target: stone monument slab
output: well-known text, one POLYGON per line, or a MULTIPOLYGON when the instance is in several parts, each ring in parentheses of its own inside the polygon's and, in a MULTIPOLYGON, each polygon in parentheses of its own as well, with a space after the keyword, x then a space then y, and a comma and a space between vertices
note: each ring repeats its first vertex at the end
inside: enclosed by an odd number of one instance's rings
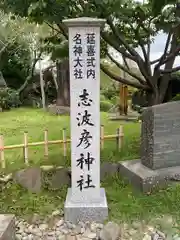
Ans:
POLYGON ((160 188, 164 188, 168 184, 170 183, 172 179, 180 179, 180 111, 180 101, 175 102, 171 102, 150 107, 144 109, 142 116, 141 141, 141 145, 140 160, 134 160, 130 161, 120 162, 119 170, 120 174, 131 182, 133 186, 139 189, 144 192, 151 192, 160 188))
POLYGON ((101 221, 106 219, 108 210, 105 192, 104 190, 100 188, 100 26, 106 21, 102 19, 86 18, 78 18, 74 19, 64 20, 64 23, 68 26, 69 32, 69 53, 70 75, 71 127, 71 189, 68 190, 65 206, 65 220, 71 222, 75 222, 77 219, 82 220, 86 218, 90 221, 101 221))
POLYGON ((13 215, 4 214, 0 214, 0 240, 15 240, 15 216, 13 215))
POLYGON ((180 166, 180 106, 180 101, 175 102, 171 102, 163 104, 157 105, 144 109, 142 116, 141 144, 141 160, 144 165, 152 169, 158 169, 168 167, 176 166, 180 166))

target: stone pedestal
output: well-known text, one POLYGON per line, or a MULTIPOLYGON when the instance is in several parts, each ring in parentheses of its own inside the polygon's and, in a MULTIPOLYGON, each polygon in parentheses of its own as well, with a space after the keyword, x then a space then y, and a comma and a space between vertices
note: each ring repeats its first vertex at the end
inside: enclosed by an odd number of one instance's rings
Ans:
POLYGON ((163 188, 169 184, 171 180, 176 179, 180 179, 180 113, 180 101, 157 105, 144 109, 142 116, 141 143, 141 149, 140 160, 136 160, 121 162, 119 168, 120 175, 124 177, 130 181, 132 185, 139 189, 145 193, 151 192, 160 188, 163 188))
POLYGON ((141 160, 131 160, 129 161, 125 161, 120 163, 119 170, 120 176, 123 176, 125 180, 129 182, 134 187, 138 190, 142 191, 144 193, 151 193, 164 188, 168 186, 168 184, 170 184, 172 180, 176 179, 180 179, 180 166, 176 167, 171 167, 153 170, 145 166, 141 163, 141 160))
POLYGON ((105 191, 102 187, 100 190, 100 201, 96 202, 91 201, 93 202, 88 201, 87 203, 85 202, 79 201, 81 202, 74 202, 72 196, 72 191, 70 187, 68 190, 64 210, 65 217, 65 221, 67 221, 71 222, 75 224, 79 222, 80 221, 86 222, 87 221, 91 222, 95 221, 98 222, 102 222, 107 219, 108 215, 108 209, 105 191))
POLYGON ((0 240, 15 240, 15 216, 13 215, 0 214, 0 240))

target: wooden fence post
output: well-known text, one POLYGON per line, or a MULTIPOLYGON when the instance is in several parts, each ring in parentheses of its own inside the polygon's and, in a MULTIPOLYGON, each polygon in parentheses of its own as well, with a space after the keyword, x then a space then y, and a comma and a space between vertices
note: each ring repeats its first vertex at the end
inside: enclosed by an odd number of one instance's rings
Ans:
POLYGON ((122 148, 123 142, 124 133, 123 132, 123 127, 121 124, 120 126, 117 130, 117 139, 116 137, 117 141, 117 148, 119 152, 122 148))
POLYGON ((49 154, 48 149, 48 131, 49 130, 45 129, 44 134, 44 152, 45 150, 44 155, 47 159, 48 157, 48 152, 49 154))
POLYGON ((4 140, 3 135, 0 135, 0 155, 1 165, 4 170, 6 166, 4 154, 4 140))
POLYGON ((102 151, 104 148, 104 125, 101 125, 100 132, 100 145, 102 151))
POLYGON ((63 156, 66 157, 67 155, 67 146, 66 133, 66 128, 63 128, 62 132, 63 138, 63 156))
POLYGON ((29 164, 28 157, 28 133, 26 132, 24 132, 24 156, 25 164, 28 165, 29 164))

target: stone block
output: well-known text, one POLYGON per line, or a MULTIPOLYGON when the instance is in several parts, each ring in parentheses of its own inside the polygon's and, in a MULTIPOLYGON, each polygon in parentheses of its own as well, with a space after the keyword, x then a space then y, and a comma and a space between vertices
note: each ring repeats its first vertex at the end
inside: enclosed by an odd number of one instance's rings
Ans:
POLYGON ((171 180, 177 178, 180 174, 180 166, 178 167, 172 167, 153 170, 148 168, 142 164, 140 160, 128 160, 130 161, 126 161, 120 162, 119 169, 119 174, 127 181, 132 184, 132 186, 141 191, 144 193, 151 193, 163 188, 167 187, 167 185, 171 183, 171 180))
POLYGON ((105 162, 101 164, 100 171, 100 179, 102 180, 107 176, 113 175, 117 173, 118 171, 119 164, 113 163, 105 162))
POLYGON ((56 168, 48 168, 44 171, 42 173, 43 175, 42 180, 43 178, 43 183, 42 183, 45 188, 58 189, 59 189, 63 186, 66 185, 70 186, 71 182, 71 178, 70 176, 69 169, 60 166, 56 168))
POLYGON ((108 216, 108 209, 105 191, 102 187, 100 190, 101 201, 97 202, 92 202, 88 201, 88 203, 84 202, 76 202, 72 201, 72 191, 69 187, 65 203, 64 212, 65 221, 67 221, 76 224, 80 221, 83 222, 88 222, 86 221, 93 222, 104 222, 104 220, 106 220, 108 216))
POLYGON ((173 102, 157 105, 144 109, 142 115, 141 143, 141 160, 143 165, 154 170, 164 168, 176 166, 180 166, 180 152, 179 148, 180 140, 180 101, 176 101, 178 102, 173 102))
POLYGON ((14 175, 14 179, 16 182, 17 183, 26 188, 30 191, 35 193, 40 192, 41 188, 41 169, 36 167, 31 167, 29 168, 17 171, 14 175))
POLYGON ((0 214, 0 240, 15 240, 15 216, 13 215, 4 214, 0 214))
POLYGON ((59 106, 55 104, 52 104, 48 106, 48 110, 51 114, 58 115, 69 115, 70 113, 70 108, 65 106, 59 106))

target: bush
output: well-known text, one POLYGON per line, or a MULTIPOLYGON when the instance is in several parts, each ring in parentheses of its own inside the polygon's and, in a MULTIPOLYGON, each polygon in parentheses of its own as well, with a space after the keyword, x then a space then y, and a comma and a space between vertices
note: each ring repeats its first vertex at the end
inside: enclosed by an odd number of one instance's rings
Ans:
POLYGON ((171 101, 180 101, 180 94, 178 94, 174 97, 173 97, 171 101))
POLYGON ((107 88, 102 90, 102 94, 106 97, 104 98, 111 100, 114 96, 118 96, 119 94, 119 90, 111 87, 109 87, 107 88))
POLYGON ((110 102, 106 100, 102 101, 100 103, 100 110, 104 112, 106 112, 110 110, 111 107, 112 109, 113 104, 110 102))
POLYGON ((111 98, 111 102, 115 105, 119 104, 120 101, 119 96, 115 96, 111 98))
POLYGON ((1 88, 0 91, 0 108, 2 108, 2 110, 7 110, 12 108, 19 107, 21 104, 19 97, 19 95, 16 90, 15 90, 8 88, 1 88))
POLYGON ((141 106, 137 105, 132 105, 132 109, 135 111, 137 111, 140 115, 142 113, 143 109, 141 106))
POLYGON ((101 94, 100 97, 100 101, 106 101, 106 97, 105 96, 101 94))

